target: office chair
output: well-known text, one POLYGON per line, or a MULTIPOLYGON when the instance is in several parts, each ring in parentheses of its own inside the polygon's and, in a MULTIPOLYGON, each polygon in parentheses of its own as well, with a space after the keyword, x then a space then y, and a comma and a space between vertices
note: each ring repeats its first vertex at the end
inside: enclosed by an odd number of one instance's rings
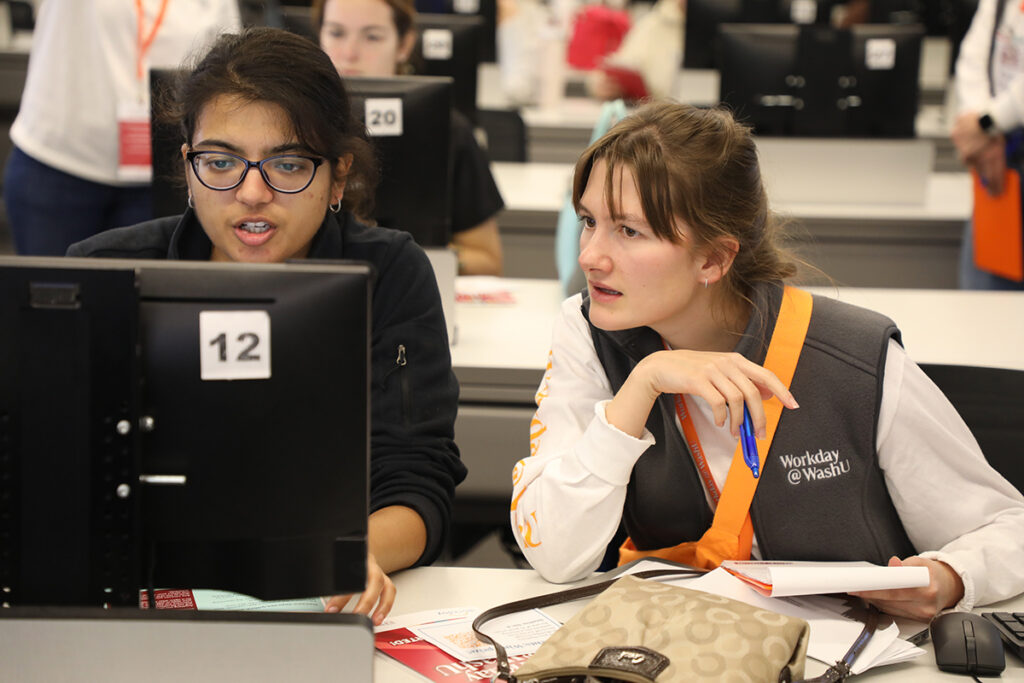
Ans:
POLYGON ((1024 437, 1024 371, 1007 369, 954 365, 921 365, 922 369, 943 392, 960 414, 977 440, 988 462, 1017 489, 1024 492, 1024 455, 1020 451, 1020 445, 1024 437))
POLYGON ((522 118, 518 111, 514 109, 478 109, 477 114, 477 124, 486 132, 487 144, 486 150, 488 157, 491 161, 502 161, 523 162, 527 160, 527 137, 526 127, 522 118))

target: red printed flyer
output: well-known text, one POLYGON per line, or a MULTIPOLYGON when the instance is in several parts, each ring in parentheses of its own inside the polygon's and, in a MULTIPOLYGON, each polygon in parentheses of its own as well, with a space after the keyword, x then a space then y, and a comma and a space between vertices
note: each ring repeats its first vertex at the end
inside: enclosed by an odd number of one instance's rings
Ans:
MULTIPOLYGON (((376 649, 412 669, 430 681, 467 683, 491 680, 496 670, 496 661, 492 659, 463 662, 449 655, 434 645, 422 639, 406 628, 400 627, 384 631, 380 631, 375 634, 375 643, 376 649)), ((513 673, 530 655, 511 655, 509 659, 510 667, 513 673)))

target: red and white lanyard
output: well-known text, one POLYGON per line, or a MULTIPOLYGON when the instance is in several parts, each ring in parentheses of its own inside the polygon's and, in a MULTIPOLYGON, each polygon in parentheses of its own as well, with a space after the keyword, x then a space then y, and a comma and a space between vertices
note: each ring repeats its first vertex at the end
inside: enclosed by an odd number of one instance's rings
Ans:
POLYGON ((162 0, 156 17, 148 33, 145 29, 143 0, 135 0, 137 19, 137 57, 136 61, 137 71, 137 78, 141 81, 144 76, 144 70, 145 58, 161 26, 170 0, 162 0))

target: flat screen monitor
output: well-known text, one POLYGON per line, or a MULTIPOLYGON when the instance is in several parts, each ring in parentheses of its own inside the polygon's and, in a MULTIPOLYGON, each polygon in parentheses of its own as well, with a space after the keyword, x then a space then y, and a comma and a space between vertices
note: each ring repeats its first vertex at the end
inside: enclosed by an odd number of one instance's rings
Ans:
POLYGON ((418 39, 414 60, 416 73, 429 76, 447 76, 453 78, 453 98, 455 108, 475 124, 477 120, 477 84, 480 49, 479 45, 483 34, 484 22, 479 16, 451 14, 420 14, 417 19, 418 39))
POLYGON ((368 504, 370 268, 364 264, 252 264, 9 257, 0 259, 0 460, 0 587, 8 604, 137 605, 142 587, 223 589, 269 599, 355 592, 364 587, 368 504))
POLYGON ((720 77, 720 101, 729 107, 737 119, 753 126, 756 134, 795 135, 794 117, 795 103, 798 96, 795 78, 797 72, 798 28, 793 25, 771 24, 728 24, 721 27, 718 37, 718 62, 720 77))
POLYGON ((425 14, 453 14, 465 16, 474 16, 480 18, 483 24, 479 45, 479 61, 483 62, 492 63, 496 61, 497 0, 415 0, 415 8, 420 18, 425 14))
POLYGON ((853 72, 860 101, 859 106, 849 108, 849 130, 851 135, 873 137, 914 137, 916 116, 920 99, 920 78, 921 58, 925 29, 921 24, 863 24, 852 26, 853 72))
POLYGON ((687 0, 683 67, 690 69, 709 69, 718 68, 715 41, 720 25, 736 23, 774 23, 827 26, 833 22, 833 16, 839 6, 845 5, 848 0, 687 0))
POLYGON ((923 23, 926 13, 925 2, 933 6, 941 4, 935 0, 870 0, 869 23, 889 23, 906 24, 923 23))
POLYGON ((778 135, 904 138, 914 137, 919 88, 920 53, 924 30, 920 25, 862 24, 845 31, 823 26, 733 24, 721 26, 717 48, 720 74, 720 100, 732 109, 739 119, 753 126, 757 135, 778 135))
POLYGON ((707 69, 718 68, 716 60, 715 40, 720 25, 735 23, 788 23, 794 21, 793 12, 797 12, 797 18, 803 23, 812 23, 817 19, 818 4, 825 4, 828 0, 687 0, 686 13, 683 67, 689 69, 707 69), (808 11, 815 15, 807 16, 808 11))
POLYGON ((375 146, 380 164, 380 180, 375 197, 374 218, 379 225, 409 232, 422 247, 439 247, 447 245, 451 238, 451 133, 452 79, 448 77, 418 76, 384 78, 346 77, 345 83, 355 115, 362 119, 375 146))

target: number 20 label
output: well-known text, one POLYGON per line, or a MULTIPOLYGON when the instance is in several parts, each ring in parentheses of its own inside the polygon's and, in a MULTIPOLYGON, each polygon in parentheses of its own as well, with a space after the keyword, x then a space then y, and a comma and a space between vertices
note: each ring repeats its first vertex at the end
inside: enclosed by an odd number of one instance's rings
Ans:
POLYGON ((401 98, 366 98, 365 103, 365 123, 368 133, 372 136, 401 136, 403 132, 403 110, 401 98))
POLYGON ((267 379, 271 377, 271 350, 270 317, 266 311, 201 311, 199 315, 200 368, 202 380, 222 380, 267 379))

